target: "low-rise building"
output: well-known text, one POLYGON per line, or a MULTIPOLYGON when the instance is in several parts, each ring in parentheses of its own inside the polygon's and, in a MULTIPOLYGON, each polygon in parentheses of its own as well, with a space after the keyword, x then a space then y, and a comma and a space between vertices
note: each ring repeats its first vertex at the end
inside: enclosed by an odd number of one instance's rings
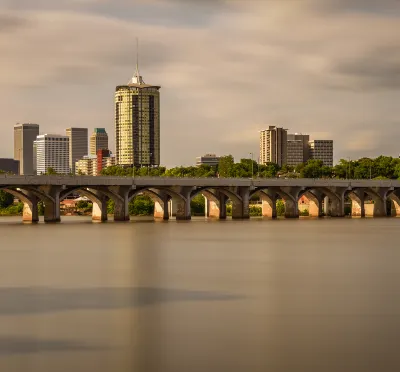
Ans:
POLYGON ((91 175, 89 176, 97 175, 97 156, 93 155, 86 155, 75 163, 76 174, 81 175, 91 175))
POLYGON ((19 174, 19 166, 20 162, 11 158, 0 158, 0 171, 6 172, 7 173, 11 173, 17 175, 19 174))
POLYGON ((111 166, 116 165, 116 159, 114 155, 112 155, 110 150, 98 150, 97 155, 89 155, 85 156, 81 159, 75 163, 75 166, 77 174, 84 175, 97 176, 101 174, 102 169, 111 166))
POLYGON ((206 154, 202 156, 196 158, 196 166, 205 165, 213 166, 217 166, 219 163, 220 157, 216 156, 216 154, 206 154))

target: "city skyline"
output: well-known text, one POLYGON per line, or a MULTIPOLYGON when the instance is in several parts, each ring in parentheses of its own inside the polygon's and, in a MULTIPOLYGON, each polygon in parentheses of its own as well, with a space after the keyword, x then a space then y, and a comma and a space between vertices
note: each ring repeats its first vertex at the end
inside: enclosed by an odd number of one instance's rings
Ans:
POLYGON ((257 152, 258 145, 257 132, 271 125, 288 128, 293 132, 307 133, 318 139, 333 139, 335 143, 335 159, 385 155, 398 156, 397 138, 400 134, 399 75, 400 55, 396 35, 400 14, 399 6, 394 2, 355 1, 349 6, 343 1, 323 1, 307 0, 295 3, 238 1, 226 2, 136 1, 131 5, 118 1, 69 2, 62 0, 56 3, 46 0, 34 5, 25 0, 19 0, 0 5, 2 24, 0 40, 4 56, 0 62, 0 94, 7 98, 8 105, 0 113, 0 128, 4 134, 0 140, 0 157, 10 157, 13 151, 11 139, 14 123, 34 122, 40 124, 42 133, 62 133, 66 127, 104 127, 110 135, 110 149, 115 150, 113 119, 113 92, 117 83, 124 82, 133 73, 135 62, 135 35, 141 40, 141 70, 146 79, 163 87, 161 134, 161 164, 168 166, 192 164, 195 157, 203 153, 231 154, 236 158, 247 157, 249 152, 257 152), (20 58, 29 49, 29 59, 20 58))

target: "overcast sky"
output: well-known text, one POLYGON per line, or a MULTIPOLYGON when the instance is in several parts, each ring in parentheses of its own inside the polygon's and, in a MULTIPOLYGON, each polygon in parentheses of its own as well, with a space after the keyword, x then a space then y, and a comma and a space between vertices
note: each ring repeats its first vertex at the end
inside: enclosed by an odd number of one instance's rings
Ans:
POLYGON ((111 148, 114 149, 114 90, 116 85, 127 83, 133 74, 135 62, 135 37, 140 39, 140 71, 146 83, 161 85, 161 161, 166 166, 194 164, 196 156, 206 153, 231 154, 238 160, 253 151, 258 157, 258 131, 272 125, 283 126, 291 132, 309 133, 313 139, 334 139, 335 159, 382 155, 399 156, 400 146, 400 2, 396 0, 226 0, 0 0, 0 157, 13 157, 13 125, 17 122, 32 122, 40 124, 41 133, 64 133, 67 126, 88 127, 90 132, 96 127, 105 127, 109 133, 111 148))

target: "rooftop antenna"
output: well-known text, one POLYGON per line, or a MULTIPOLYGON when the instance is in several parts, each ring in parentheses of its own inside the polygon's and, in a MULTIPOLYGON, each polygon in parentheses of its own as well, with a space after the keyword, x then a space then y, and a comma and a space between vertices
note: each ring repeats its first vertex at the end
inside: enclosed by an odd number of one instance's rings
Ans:
POLYGON ((139 82, 139 75, 140 77, 139 70, 139 42, 137 36, 136 39, 136 75, 139 82))

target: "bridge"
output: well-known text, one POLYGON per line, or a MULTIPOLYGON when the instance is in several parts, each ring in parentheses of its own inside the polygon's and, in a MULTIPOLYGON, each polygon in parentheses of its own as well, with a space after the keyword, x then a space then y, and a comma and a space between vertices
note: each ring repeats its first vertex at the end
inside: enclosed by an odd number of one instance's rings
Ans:
POLYGON ((232 219, 249 219, 249 200, 256 195, 260 198, 262 207, 262 216, 272 218, 277 218, 276 200, 280 199, 284 200, 286 218, 299 218, 298 200, 303 196, 309 198, 309 216, 318 217, 322 216, 343 217, 345 200, 350 197, 352 205, 352 215, 363 217, 367 215, 378 217, 389 216, 400 216, 400 180, 349 180, 327 179, 290 179, 274 178, 268 179, 210 178, 125 177, 91 176, 24 176, 0 175, 0 189, 10 193, 23 202, 23 221, 35 222, 39 221, 38 210, 38 202, 42 200, 44 207, 44 222, 60 222, 60 202, 72 194, 78 194, 91 200, 93 204, 92 220, 107 221, 107 202, 110 198, 114 203, 114 221, 129 221, 128 203, 138 194, 148 195, 155 203, 154 218, 167 220, 172 214, 178 220, 189 220, 191 216, 190 201, 196 195, 203 194, 206 200, 206 217, 225 219, 227 201, 232 204, 232 219), (387 208, 390 202, 392 208, 387 208))

